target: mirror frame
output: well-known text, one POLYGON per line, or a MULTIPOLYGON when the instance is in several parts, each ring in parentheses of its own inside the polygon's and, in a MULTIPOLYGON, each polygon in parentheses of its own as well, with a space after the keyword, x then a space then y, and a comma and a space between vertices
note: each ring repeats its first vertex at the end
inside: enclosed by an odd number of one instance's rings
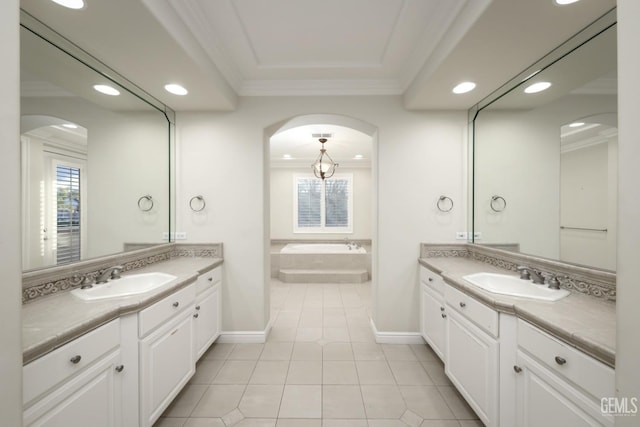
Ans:
MULTIPOLYGON (((63 53, 68 55, 77 61, 128 92, 164 115, 168 124, 167 147, 169 160, 167 164, 169 179, 167 183, 167 193, 169 204, 167 215, 169 240, 165 241, 160 241, 149 247, 155 247, 174 242, 173 233, 175 229, 176 208, 175 197, 176 192, 175 155, 175 123, 176 115, 175 111, 131 81, 72 42, 41 21, 37 19, 24 10, 20 8, 20 27, 32 33, 63 53)), ((63 265, 64 268, 88 261, 94 261, 119 255, 127 252, 121 251, 63 265)), ((28 270, 37 274, 61 266, 50 265, 36 270, 28 270)))

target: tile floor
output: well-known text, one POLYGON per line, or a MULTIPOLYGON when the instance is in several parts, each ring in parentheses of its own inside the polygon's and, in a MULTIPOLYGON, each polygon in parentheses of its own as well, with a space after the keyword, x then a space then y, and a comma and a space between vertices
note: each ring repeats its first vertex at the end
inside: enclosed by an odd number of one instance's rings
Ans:
POLYGON ((197 364, 196 374, 158 421, 154 427, 390 427, 416 426, 427 427, 479 427, 483 425, 445 376, 442 363, 427 345, 376 345, 369 322, 371 284, 289 284, 274 280, 271 285, 272 330, 266 344, 214 344, 197 364))

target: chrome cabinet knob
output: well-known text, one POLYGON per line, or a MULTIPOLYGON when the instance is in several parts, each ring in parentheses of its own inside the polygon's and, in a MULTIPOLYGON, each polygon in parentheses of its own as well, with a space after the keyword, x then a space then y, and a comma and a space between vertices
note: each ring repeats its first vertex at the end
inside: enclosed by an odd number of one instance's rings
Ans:
POLYGON ((520 373, 522 372, 522 368, 516 365, 514 365, 513 368, 516 373, 520 373))
POLYGON ((560 365, 562 365, 566 364, 567 360, 559 356, 556 356, 555 359, 556 363, 560 365))
POLYGON ((466 307, 466 303, 462 302, 459 303, 459 304, 461 308, 462 308, 466 307))
POLYGON ((442 313, 441 316, 442 318, 446 318, 448 316, 444 313, 442 313))
POLYGON ((440 309, 440 311, 443 311, 441 312, 445 311, 445 307, 441 306, 440 309))
POLYGON ((200 305, 198 305, 194 308, 197 310, 200 310, 201 306, 200 308, 200 305))
POLYGON ((172 306, 177 308, 179 305, 179 301, 178 303, 177 301, 172 304, 172 306))
POLYGON ((199 317, 199 313, 196 313, 192 316, 197 319, 199 317))
POLYGON ((119 373, 123 371, 124 367, 124 365, 119 365, 115 367, 115 371, 119 373))
POLYGON ((74 364, 78 364, 81 360, 81 355, 76 355, 70 359, 70 362, 74 364))
POLYGON ((430 276, 428 279, 429 282, 432 282, 433 280, 432 276, 431 278, 430 276))
POLYGON ((209 277, 207 280, 211 282, 213 281, 213 277, 209 277))

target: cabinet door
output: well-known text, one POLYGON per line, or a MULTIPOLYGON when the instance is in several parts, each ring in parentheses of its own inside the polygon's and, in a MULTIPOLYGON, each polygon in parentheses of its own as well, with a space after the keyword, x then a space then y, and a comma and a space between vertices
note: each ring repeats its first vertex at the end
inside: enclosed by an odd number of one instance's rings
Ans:
POLYGON ((198 297, 195 308, 194 321, 196 354, 198 360, 219 335, 220 330, 219 323, 219 292, 220 286, 218 285, 198 297))
POLYGON ((599 403, 589 398, 565 381, 542 365, 518 350, 517 365, 520 370, 516 383, 517 391, 517 418, 519 427, 562 427, 569 426, 573 427, 590 426, 614 426, 613 416, 601 414, 599 403))
POLYGON ((498 402, 498 388, 499 380, 498 373, 499 353, 498 342, 455 311, 447 306, 447 342, 445 368, 445 372, 480 418, 488 426, 497 426, 498 402))
POLYGON ((423 337, 441 359, 444 360, 444 353, 446 318, 445 307, 443 297, 436 294, 428 289, 425 285, 421 285, 421 332, 423 337))
POLYGON ((141 426, 145 427, 153 424, 195 372, 193 334, 193 306, 182 314, 169 322, 140 342, 140 390, 141 426))
POLYGON ((24 415, 24 427, 38 426, 57 427, 117 427, 121 426, 122 400, 121 368, 116 369, 120 360, 120 353, 117 349, 83 371, 25 410, 24 415))

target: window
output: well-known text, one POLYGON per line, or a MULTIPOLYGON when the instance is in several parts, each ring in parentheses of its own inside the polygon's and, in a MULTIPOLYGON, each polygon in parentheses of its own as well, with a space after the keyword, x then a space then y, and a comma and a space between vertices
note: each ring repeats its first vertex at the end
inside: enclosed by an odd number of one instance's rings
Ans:
POLYGON ((294 233, 352 233, 352 175, 335 175, 331 178, 323 181, 311 175, 295 175, 294 180, 294 233))
POLYGON ((57 249, 56 254, 58 265, 81 260, 80 215, 80 178, 81 168, 68 165, 56 164, 56 171, 55 189, 56 193, 56 229, 57 231, 56 242, 57 249))

